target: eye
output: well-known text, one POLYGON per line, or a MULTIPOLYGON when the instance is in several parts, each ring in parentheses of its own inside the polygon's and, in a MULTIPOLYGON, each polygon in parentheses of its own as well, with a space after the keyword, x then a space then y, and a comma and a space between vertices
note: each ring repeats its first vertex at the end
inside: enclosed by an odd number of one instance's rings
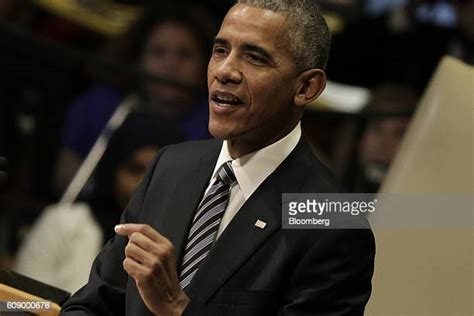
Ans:
POLYGON ((191 49, 187 49, 188 48, 184 49, 180 49, 177 53, 178 57, 183 60, 190 60, 194 58, 195 58, 196 52, 195 52, 191 49))
POLYGON ((224 47, 220 46, 215 46, 213 49, 213 54, 218 55, 222 55, 226 54, 227 50, 224 47))
POLYGON ((253 54, 247 54, 246 57, 247 60, 254 64, 265 64, 266 62, 267 61, 263 58, 257 55, 253 54))
POLYGON ((163 47, 157 46, 150 46, 152 47, 147 47, 145 50, 146 54, 150 55, 148 56, 159 57, 163 57, 166 53, 165 49, 163 47))

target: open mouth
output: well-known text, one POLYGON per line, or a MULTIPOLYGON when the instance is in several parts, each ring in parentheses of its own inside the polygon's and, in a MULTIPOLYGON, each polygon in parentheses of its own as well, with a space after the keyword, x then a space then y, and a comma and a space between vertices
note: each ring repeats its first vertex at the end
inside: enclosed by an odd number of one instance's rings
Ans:
POLYGON ((216 92, 211 95, 211 100, 221 106, 237 106, 243 104, 243 103, 239 98, 232 94, 228 93, 216 92))

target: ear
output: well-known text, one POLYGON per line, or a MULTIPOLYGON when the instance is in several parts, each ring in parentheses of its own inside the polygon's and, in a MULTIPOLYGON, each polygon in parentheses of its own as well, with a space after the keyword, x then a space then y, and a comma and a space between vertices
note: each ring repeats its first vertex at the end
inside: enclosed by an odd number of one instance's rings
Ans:
POLYGON ((295 105, 302 107, 310 103, 316 99, 323 91, 326 85, 326 75, 324 71, 320 69, 315 68, 304 71, 297 79, 297 88, 295 93, 294 100, 295 105))

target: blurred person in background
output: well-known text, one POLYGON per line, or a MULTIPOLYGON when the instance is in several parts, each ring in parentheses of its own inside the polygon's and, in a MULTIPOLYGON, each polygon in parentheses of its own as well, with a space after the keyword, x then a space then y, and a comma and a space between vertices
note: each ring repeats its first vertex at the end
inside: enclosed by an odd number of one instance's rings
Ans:
POLYGON ((22 0, 0 0, 0 120, 0 157, 8 158, 8 180, 0 190, 0 267, 10 268, 11 258, 23 236, 23 227, 29 226, 43 207, 51 202, 50 186, 54 161, 51 157, 56 156, 57 142, 64 106, 84 88, 83 65, 70 56, 65 56, 64 51, 54 48, 66 45, 74 45, 83 48, 93 46, 99 39, 95 33, 44 10, 38 6, 36 1, 22 0))
POLYGON ((113 227, 119 221, 121 213, 144 174, 147 166, 162 146, 178 142, 183 139, 179 132, 171 126, 157 126, 154 117, 140 113, 133 113, 111 139, 110 145, 99 166, 96 175, 96 185, 90 201, 67 204, 58 204, 47 207, 39 217, 26 237, 17 255, 14 270, 25 275, 57 287, 73 292, 85 284, 93 261, 105 242, 114 235, 113 227))
MULTIPOLYGON (((54 183, 57 192, 62 192, 70 181, 114 111, 128 93, 138 93, 142 101, 138 110, 152 113, 161 119, 165 124, 174 124, 180 129, 186 140, 211 138, 207 128, 208 112, 206 95, 197 93, 173 86, 149 81, 135 82, 130 85, 126 78, 120 78, 119 82, 125 85, 97 84, 76 99, 71 105, 66 116, 54 183)), ((109 52, 111 60, 121 63, 135 65, 147 74, 179 83, 205 91, 205 80, 207 61, 209 57, 214 28, 212 17, 201 8, 189 5, 162 5, 159 9, 147 11, 143 17, 111 45, 109 52)))
POLYGON ((350 191, 364 193, 375 193, 381 184, 392 161, 396 154, 405 132, 408 128, 411 117, 416 107, 418 100, 417 94, 410 88, 402 85, 394 84, 386 84, 378 87, 373 90, 371 101, 361 113, 365 120, 365 124, 356 148, 355 159, 351 162, 345 177, 345 181, 350 191))

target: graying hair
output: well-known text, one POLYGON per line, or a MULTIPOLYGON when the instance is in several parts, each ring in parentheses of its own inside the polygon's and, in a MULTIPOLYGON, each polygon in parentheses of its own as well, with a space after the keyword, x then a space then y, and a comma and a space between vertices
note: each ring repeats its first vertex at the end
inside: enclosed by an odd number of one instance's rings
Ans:
POLYGON ((237 0, 235 4, 242 4, 269 10, 287 16, 289 24, 288 34, 286 34, 289 44, 289 51, 293 54, 297 68, 302 71, 309 69, 316 68, 325 69, 327 62, 330 48, 331 36, 329 29, 319 9, 314 0, 237 0))

